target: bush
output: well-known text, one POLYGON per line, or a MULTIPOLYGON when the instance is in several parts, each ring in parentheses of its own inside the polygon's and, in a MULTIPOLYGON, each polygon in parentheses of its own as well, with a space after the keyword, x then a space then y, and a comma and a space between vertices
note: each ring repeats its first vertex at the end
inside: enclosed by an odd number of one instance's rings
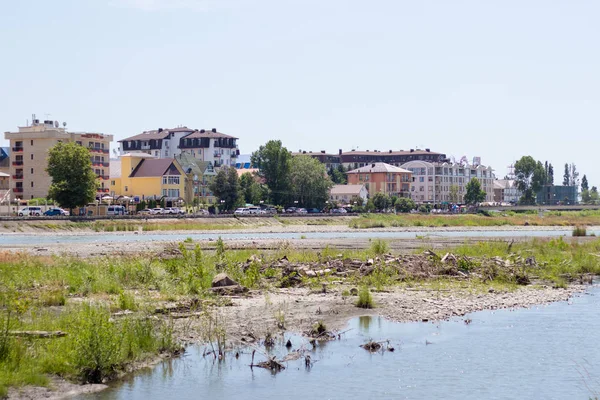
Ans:
POLYGON ((388 242, 381 239, 378 239, 371 243, 371 251, 375 254, 379 255, 387 253, 389 250, 389 244, 388 242))
POLYGON ((363 287, 359 292, 358 297, 356 304, 357 307, 362 308, 369 309, 374 308, 374 301, 372 297, 371 293, 367 287, 363 287))
POLYGON ((578 226, 573 229, 572 237, 585 237, 587 234, 586 227, 584 226, 578 226))
POLYGON ((414 201, 411 198, 401 197, 396 200, 396 201, 394 205, 396 209, 396 211, 404 213, 407 213, 414 209, 415 209, 416 205, 414 201))

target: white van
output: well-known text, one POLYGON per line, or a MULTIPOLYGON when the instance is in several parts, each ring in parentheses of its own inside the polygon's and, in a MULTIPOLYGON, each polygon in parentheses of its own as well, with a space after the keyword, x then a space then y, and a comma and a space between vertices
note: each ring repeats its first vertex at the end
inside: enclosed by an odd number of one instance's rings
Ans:
POLYGON ((27 206, 18 211, 18 216, 38 216, 42 215, 42 211, 41 207, 31 206, 27 206))
POLYGON ((112 205, 107 207, 107 215, 125 215, 126 213, 125 207, 120 205, 112 205))

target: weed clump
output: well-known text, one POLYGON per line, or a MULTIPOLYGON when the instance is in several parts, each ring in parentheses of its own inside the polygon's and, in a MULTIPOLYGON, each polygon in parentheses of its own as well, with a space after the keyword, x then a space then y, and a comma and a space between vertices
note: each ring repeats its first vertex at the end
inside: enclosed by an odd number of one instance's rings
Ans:
POLYGON ((363 287, 359 292, 358 295, 358 299, 356 303, 356 307, 368 309, 374 308, 375 304, 371 293, 367 287, 363 287))
POLYGON ((584 226, 577 226, 573 229, 572 236, 575 237, 585 237, 587 234, 586 227, 584 226))
POLYGON ((388 252, 389 250, 389 243, 386 241, 379 239, 376 240, 371 243, 371 252, 378 255, 384 254, 388 252))

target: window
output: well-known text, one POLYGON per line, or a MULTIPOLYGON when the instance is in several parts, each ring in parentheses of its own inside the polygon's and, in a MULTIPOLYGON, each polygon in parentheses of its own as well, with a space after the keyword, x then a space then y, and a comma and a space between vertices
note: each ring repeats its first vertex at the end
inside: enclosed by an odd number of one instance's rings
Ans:
POLYGON ((34 187, 34 183, 32 180, 31 185, 32 189, 34 187))
POLYGON ((34 155, 32 153, 30 156, 31 161, 32 160, 34 159, 34 155))
POLYGON ((111 183, 112 186, 115 186, 116 185, 116 181, 114 180, 112 180, 111 183))
POLYGON ((162 196, 167 196, 167 189, 162 189, 162 196))
POLYGON ((31 168, 31 174, 34 174, 34 170, 35 169, 31 168))
POLYGON ((419 177, 419 182, 424 182, 424 177, 420 176, 422 177, 419 177))
POLYGON ((33 140, 30 141, 31 146, 33 146, 33 140))
POLYGON ((163 185, 169 184, 170 185, 179 185, 180 183, 180 177, 178 176, 163 176, 163 185))
POLYGON ((125 192, 128 192, 128 186, 125 186, 125 192))
POLYGON ((419 189, 420 192, 426 191, 424 189, 426 188, 424 186, 420 186, 419 189))

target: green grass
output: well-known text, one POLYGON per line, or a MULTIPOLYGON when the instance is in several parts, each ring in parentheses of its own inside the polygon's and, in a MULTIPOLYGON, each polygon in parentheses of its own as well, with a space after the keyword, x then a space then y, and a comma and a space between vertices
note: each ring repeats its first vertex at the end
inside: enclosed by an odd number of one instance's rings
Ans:
POLYGON ((375 304, 371 293, 368 288, 368 287, 365 286, 360 289, 358 294, 358 298, 356 303, 356 307, 367 309, 375 308, 375 304))
POLYGON ((583 237, 587 235, 587 232, 585 227, 583 226, 576 226, 573 230, 572 235, 575 237, 583 237))

